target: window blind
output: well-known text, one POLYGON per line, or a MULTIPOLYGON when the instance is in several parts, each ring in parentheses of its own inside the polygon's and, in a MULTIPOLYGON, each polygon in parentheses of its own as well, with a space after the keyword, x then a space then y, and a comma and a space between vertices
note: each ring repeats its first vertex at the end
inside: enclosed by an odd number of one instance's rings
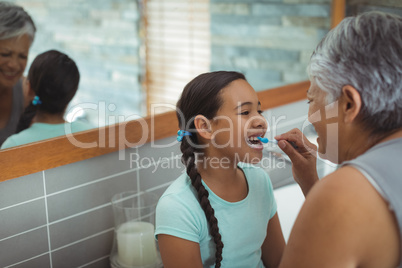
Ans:
POLYGON ((185 85, 193 78, 199 74, 209 71, 210 65, 210 27, 209 0, 146 0, 144 8, 145 27, 146 69, 145 88, 146 86, 148 114, 171 111, 173 106, 175 105, 185 85))

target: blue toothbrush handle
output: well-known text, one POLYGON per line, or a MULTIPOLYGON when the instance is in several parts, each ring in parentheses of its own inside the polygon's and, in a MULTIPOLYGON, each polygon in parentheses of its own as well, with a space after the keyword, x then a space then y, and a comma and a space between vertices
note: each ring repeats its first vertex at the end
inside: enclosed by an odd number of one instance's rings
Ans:
MULTIPOLYGON (((267 138, 257 137, 262 143, 266 143, 271 142, 277 144, 278 144, 278 141, 276 140, 270 140, 267 138)), ((293 142, 288 142, 296 149, 299 147, 293 142)))
POLYGON ((263 143, 268 143, 269 142, 268 138, 266 138, 258 137, 259 140, 263 143))
POLYGON ((271 142, 275 144, 278 144, 278 141, 274 139, 275 140, 268 140, 270 139, 263 137, 265 138, 259 137, 258 138, 262 143, 266 143, 271 142))

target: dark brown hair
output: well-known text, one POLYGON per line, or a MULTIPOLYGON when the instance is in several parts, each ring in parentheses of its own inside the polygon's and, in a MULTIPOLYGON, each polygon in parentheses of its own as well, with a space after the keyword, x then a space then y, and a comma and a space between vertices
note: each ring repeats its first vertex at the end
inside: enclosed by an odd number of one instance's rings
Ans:
POLYGON ((214 214, 214 210, 212 207, 208 198, 209 194, 203 185, 195 163, 196 153, 200 151, 197 136, 195 132, 194 119, 196 115, 202 115, 209 119, 214 117, 222 104, 222 100, 220 94, 222 89, 226 87, 232 82, 239 79, 246 80, 243 74, 235 72, 218 71, 216 72, 204 73, 195 78, 186 85, 177 104, 177 116, 179 123, 179 129, 191 132, 192 136, 184 136, 180 147, 182 154, 182 161, 186 166, 186 171, 191 180, 192 185, 198 193, 198 200, 205 213, 209 225, 210 233, 216 245, 215 262, 215 267, 218 268, 221 266, 223 245, 219 231, 218 222, 214 214))
POLYGON ((74 61, 65 54, 55 50, 49 50, 37 56, 32 63, 27 78, 32 89, 39 98, 42 104, 37 105, 33 105, 32 101, 25 110, 20 119, 17 129, 17 133, 29 127, 33 118, 38 110, 51 114, 63 114, 68 104, 72 99, 77 91, 80 77, 79 71, 74 61))

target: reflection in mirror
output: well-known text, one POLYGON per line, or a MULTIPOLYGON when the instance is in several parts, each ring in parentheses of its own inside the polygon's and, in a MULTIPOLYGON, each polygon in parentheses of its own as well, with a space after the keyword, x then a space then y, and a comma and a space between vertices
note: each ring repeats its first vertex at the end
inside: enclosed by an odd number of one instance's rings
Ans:
POLYGON ((50 50, 38 55, 30 66, 27 78, 23 82, 23 88, 27 88, 28 96, 33 96, 33 99, 25 109, 21 116, 17 126, 16 133, 8 137, 1 146, 1 149, 8 148, 41 140, 65 135, 86 130, 93 128, 90 124, 81 120, 76 120, 70 123, 66 123, 64 116, 67 106, 77 91, 80 77, 78 69, 74 61, 65 54, 55 50, 50 50))
POLYGON ((307 79, 305 67, 312 50, 330 27, 330 0, 314 0, 310 1, 296 0, 277 3, 244 0, 232 3, 222 0, 202 0, 196 1, 186 0, 173 2, 160 0, 119 0, 57 1, 45 0, 41 1, 21 0, 17 2, 30 13, 38 28, 28 61, 28 67, 37 54, 50 49, 56 49, 69 55, 77 64, 81 74, 80 86, 77 94, 67 109, 66 120, 85 119, 95 126, 102 126, 134 119, 149 113, 158 113, 172 110, 185 84, 200 73, 212 70, 233 70, 242 72, 257 91, 292 83, 307 79))
POLYGON ((144 96, 141 84, 141 66, 140 50, 141 44, 139 30, 140 17, 137 1, 126 0, 122 1, 113 0, 99 1, 94 0, 86 1, 54 1, 50 0, 38 1, 22 0, 17 3, 24 7, 31 15, 37 26, 37 35, 32 47, 27 68, 35 57, 46 50, 55 49, 67 54, 76 62, 81 75, 79 87, 76 95, 70 104, 66 112, 66 121, 72 121, 78 118, 89 121, 92 125, 100 127, 139 117, 145 115, 144 96))
POLYGON ((120 120, 132 119, 136 116, 144 116, 146 112, 145 103, 150 109, 150 104, 175 104, 185 84, 200 73, 212 70, 234 70, 244 72, 254 89, 261 90, 295 82, 306 80, 305 67, 312 50, 329 28, 330 20, 330 0, 305 1, 297 0, 286 3, 260 3, 260 1, 238 1, 232 4, 222 0, 178 1, 146 0, 148 1, 117 0, 56 2, 48 0, 38 2, 27 0, 17 2, 29 11, 36 23, 38 30, 36 39, 32 47, 30 61, 39 53, 49 49, 56 49, 66 53, 77 62, 82 77, 79 90, 71 105, 69 119, 73 116, 86 117, 91 123, 100 126, 116 123, 120 120), (142 75, 146 68, 146 76, 142 75))

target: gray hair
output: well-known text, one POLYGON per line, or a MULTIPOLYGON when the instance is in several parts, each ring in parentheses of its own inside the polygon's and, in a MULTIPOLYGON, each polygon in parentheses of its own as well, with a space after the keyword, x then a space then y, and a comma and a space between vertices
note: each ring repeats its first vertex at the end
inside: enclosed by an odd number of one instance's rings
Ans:
POLYGON ((35 24, 29 14, 21 7, 8 2, 0 2, 0 40, 3 40, 15 37, 21 36, 24 34, 28 34, 32 42, 34 38, 36 30, 35 24))
POLYGON ((352 85, 360 94, 363 105, 358 117, 363 126, 373 134, 385 133, 402 127, 402 17, 374 11, 361 14, 355 17, 347 17, 335 28, 329 32, 319 44, 313 53, 307 70, 311 81, 315 82, 320 88, 328 93, 327 102, 333 102, 340 97, 343 85, 352 85))

